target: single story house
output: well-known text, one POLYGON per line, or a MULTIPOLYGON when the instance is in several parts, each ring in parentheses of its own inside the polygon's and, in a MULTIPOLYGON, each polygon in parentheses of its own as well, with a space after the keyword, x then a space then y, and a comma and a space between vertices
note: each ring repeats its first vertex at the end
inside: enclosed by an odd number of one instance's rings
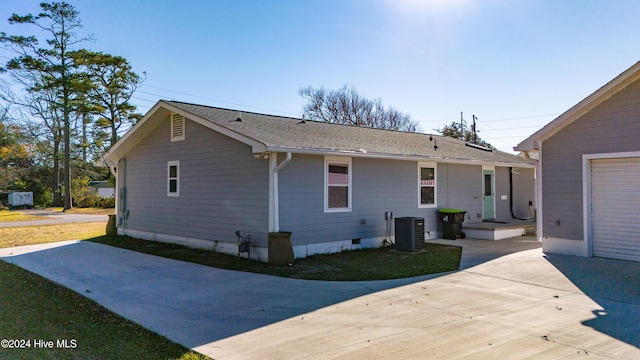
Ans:
POLYGON ((545 252, 589 257, 594 256, 640 261, 640 165, 640 61, 516 146, 516 150, 539 153, 536 184, 537 194, 537 232, 545 252))
POLYGON ((438 238, 441 231, 436 209, 456 207, 467 211, 467 223, 481 222, 485 219, 509 219, 513 213, 527 218, 534 203, 534 181, 536 161, 442 136, 342 125, 232 110, 173 101, 160 101, 102 157, 116 175, 116 222, 119 234, 145 239, 177 243, 238 255, 238 231, 243 236, 251 235, 251 257, 261 260, 268 258, 268 233, 290 231, 295 258, 318 253, 329 253, 349 249, 381 246, 387 235, 386 212, 392 212, 394 217, 421 217, 425 219, 425 238, 438 238))

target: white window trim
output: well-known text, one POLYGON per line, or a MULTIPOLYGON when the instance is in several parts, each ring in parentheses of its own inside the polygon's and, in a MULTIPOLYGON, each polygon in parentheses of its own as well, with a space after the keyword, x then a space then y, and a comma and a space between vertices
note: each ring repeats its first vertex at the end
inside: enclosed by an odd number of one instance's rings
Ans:
POLYGON ((171 122, 170 124, 171 130, 170 129, 171 134, 171 142, 181 141, 185 140, 186 128, 186 118, 182 115, 174 113, 172 113, 171 116, 171 122), (177 126, 180 126, 182 131, 179 136, 174 133, 174 131, 177 126), (176 124, 179 120, 180 124, 176 124))
POLYGON ((436 208, 438 203, 437 194, 438 185, 437 178, 437 163, 429 162, 419 162, 417 169, 417 196, 418 208, 436 208), (421 201, 421 168, 434 168, 434 204, 422 204, 421 201))
POLYGON ((327 213, 352 212, 352 161, 351 157, 347 157, 325 156, 324 161, 324 212, 327 213), (334 164, 347 165, 348 169, 348 207, 344 208, 329 208, 328 199, 328 178, 329 164, 334 164))
POLYGON ((168 161, 167 164, 167 196, 170 197, 179 197, 180 191, 180 161, 168 161), (176 192, 170 192, 170 184, 171 180, 175 180, 177 181, 176 188, 176 192), (177 168, 177 176, 174 178, 170 176, 170 170, 172 166, 176 166, 177 168))

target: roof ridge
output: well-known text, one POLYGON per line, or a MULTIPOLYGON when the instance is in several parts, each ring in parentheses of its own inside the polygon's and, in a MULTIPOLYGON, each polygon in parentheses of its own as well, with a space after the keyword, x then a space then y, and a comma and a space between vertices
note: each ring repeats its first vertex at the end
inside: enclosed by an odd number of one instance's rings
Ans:
MULTIPOLYGON (((351 124, 344 124, 325 121, 309 119, 305 119, 296 117, 268 114, 251 111, 247 111, 236 109, 225 108, 216 106, 198 104, 174 100, 159 100, 170 103, 176 103, 193 106, 227 111, 238 112, 255 115, 300 121, 311 122, 319 124, 342 126, 354 128, 369 129, 377 131, 384 131, 397 133, 401 133, 423 135, 436 136, 442 138, 448 138, 455 139, 444 135, 435 133, 415 132, 403 130, 398 130, 379 128, 368 126, 363 126, 351 124)), ((456 139, 457 140, 463 141, 464 140, 456 139)))
MULTIPOLYGON (((172 100, 159 100, 168 103, 177 103, 187 105, 200 107, 204 107, 214 109, 227 111, 238 112, 249 114, 266 116, 282 118, 296 120, 303 120, 295 117, 287 116, 277 115, 261 113, 253 111, 248 111, 236 109, 226 108, 216 106, 199 104, 186 102, 182 101, 172 100)), ((310 119, 305 121, 311 121, 310 119)))

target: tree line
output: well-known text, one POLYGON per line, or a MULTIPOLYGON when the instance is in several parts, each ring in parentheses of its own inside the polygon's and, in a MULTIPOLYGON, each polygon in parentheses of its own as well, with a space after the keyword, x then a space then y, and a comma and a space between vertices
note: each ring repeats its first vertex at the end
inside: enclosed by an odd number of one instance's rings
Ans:
POLYGON ((0 165, 5 173, 0 188, 33 189, 40 196, 39 203, 49 203, 69 209, 73 207, 72 190, 73 178, 107 177, 106 169, 97 168, 91 164, 141 117, 129 100, 146 77, 135 73, 126 58, 82 48, 93 37, 82 37, 77 33, 82 27, 78 11, 69 3, 40 3, 40 13, 23 15, 13 14, 8 20, 10 24, 28 27, 36 34, 46 36, 0 34, 0 45, 15 54, 0 70, 3 75, 0 86, 0 165))

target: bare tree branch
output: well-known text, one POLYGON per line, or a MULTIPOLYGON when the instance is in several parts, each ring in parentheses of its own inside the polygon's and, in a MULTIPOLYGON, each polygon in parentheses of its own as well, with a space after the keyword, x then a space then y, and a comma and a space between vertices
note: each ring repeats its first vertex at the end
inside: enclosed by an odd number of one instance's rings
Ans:
POLYGON ((323 87, 316 89, 310 86, 299 89, 299 95, 306 99, 307 103, 303 107, 303 114, 307 119, 326 122, 401 131, 415 132, 419 131, 419 124, 412 120, 410 116, 391 107, 385 108, 380 99, 370 100, 360 95, 354 87, 345 85, 337 90, 327 90, 323 87))

